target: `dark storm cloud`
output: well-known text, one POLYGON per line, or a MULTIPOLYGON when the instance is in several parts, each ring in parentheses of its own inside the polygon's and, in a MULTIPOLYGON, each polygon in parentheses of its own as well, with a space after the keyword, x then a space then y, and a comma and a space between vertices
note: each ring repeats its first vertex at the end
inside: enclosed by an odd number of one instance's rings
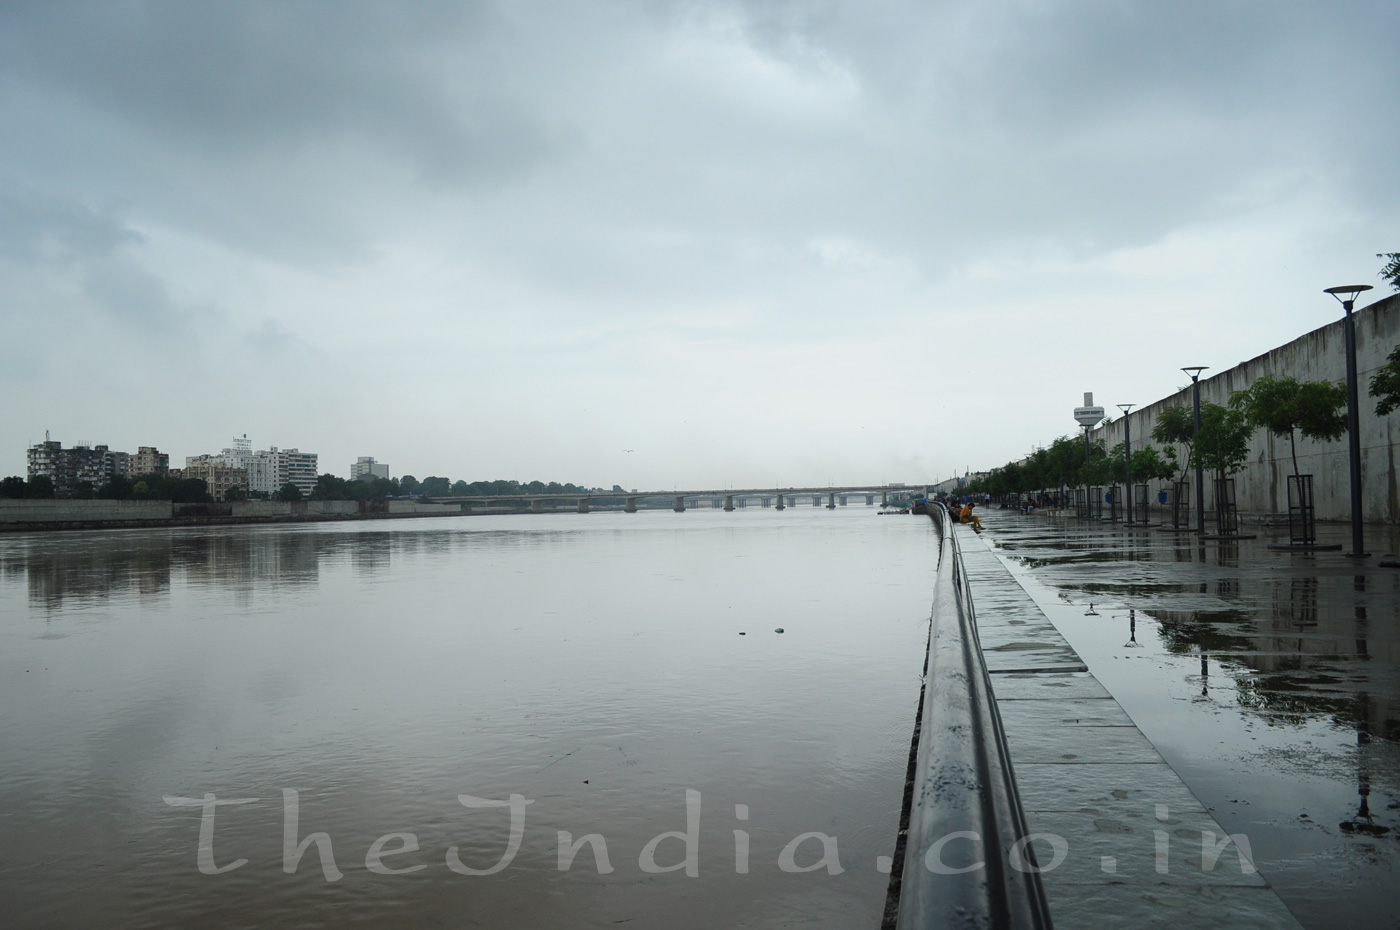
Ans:
POLYGON ((429 179, 504 178, 547 155, 553 146, 548 132, 491 77, 502 65, 498 39, 510 28, 487 7, 460 4, 164 3, 120 2, 99 4, 12 3, 2 23, 4 71, 9 82, 41 88, 146 128, 178 147, 195 148, 201 156, 253 155, 268 150, 281 153, 318 140, 350 141, 406 150, 429 179), (455 76, 441 73, 436 65, 447 57, 463 66, 455 76))
MULTIPOLYGON (((1394 2, 902 2, 833 2, 169 3, 11 3, 0 5, 0 295, 11 316, 6 372, 58 370, 84 358, 92 382, 54 387, 42 412, 56 422, 106 396, 93 386, 130 374, 132 357, 159 366, 166 381, 239 385, 216 396, 172 392, 191 425, 224 417, 246 430, 336 444, 335 456, 391 452, 313 433, 339 403, 355 410, 357 442, 394 434, 413 455, 501 456, 548 464, 565 437, 530 429, 562 397, 590 397, 572 442, 632 449, 634 429, 656 434, 656 469, 695 460, 805 463, 845 451, 811 446, 826 429, 780 419, 740 435, 752 409, 894 411, 878 448, 902 469, 921 447, 904 425, 924 412, 895 405, 939 389, 922 361, 867 353, 856 364, 839 351, 853 339, 914 329, 1035 333, 1034 350, 985 386, 984 409, 1039 423, 1039 406, 1097 388, 1063 365, 1057 333, 1105 334, 1104 315, 1128 307, 1135 322, 1114 336, 1162 353, 1207 325, 1227 357, 1247 357, 1317 325, 1292 295, 1374 272, 1372 254, 1399 248, 1400 187, 1393 183, 1400 63, 1391 49, 1400 18, 1394 2), (676 405, 726 423, 725 435, 687 434, 676 405), (285 403, 291 384, 330 403, 285 403)), ((1138 374, 1154 366, 1101 358, 1095 376, 1149 393, 1176 386, 1138 374)), ((988 447, 1021 439, 990 427, 966 441, 988 447)), ((967 376, 989 369, 967 357, 941 360, 967 376)))

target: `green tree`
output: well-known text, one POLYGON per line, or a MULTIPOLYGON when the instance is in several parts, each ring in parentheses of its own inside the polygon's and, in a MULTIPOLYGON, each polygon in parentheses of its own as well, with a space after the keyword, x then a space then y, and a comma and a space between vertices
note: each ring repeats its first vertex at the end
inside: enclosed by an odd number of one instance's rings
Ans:
POLYGON ((1090 448, 1089 461, 1080 468, 1081 483, 1086 486, 1103 486, 1112 484, 1117 475, 1121 473, 1121 450, 1117 459, 1110 456, 1103 441, 1099 440, 1092 443, 1090 448))
POLYGON ((303 495, 299 487, 295 484, 289 481, 282 486, 277 493, 276 499, 280 501, 286 501, 293 502, 302 500, 303 495))
POLYGON ((1191 461, 1195 437, 1194 410, 1183 405, 1175 405, 1164 409, 1159 413, 1151 433, 1153 439, 1161 444, 1185 445, 1185 453, 1181 463, 1181 472, 1178 481, 1184 481, 1191 461))
POLYGON ((1388 356, 1387 363, 1380 368, 1370 382, 1369 396, 1377 399, 1376 416, 1386 416, 1400 406, 1400 344, 1388 356))
POLYGON ((97 490, 97 497, 101 499, 120 500, 129 499, 132 495, 134 483, 131 478, 123 475, 114 475, 97 490))
POLYGON ((1377 275, 1389 281, 1394 290, 1400 291, 1400 253, 1378 253, 1376 257, 1384 259, 1388 262, 1377 275))
POLYGON ((1233 392, 1229 401, 1231 408, 1241 412, 1250 426, 1265 429, 1273 435, 1289 438, 1294 475, 1299 474, 1295 434, 1314 440, 1336 441, 1346 433, 1347 425, 1345 387, 1329 381, 1301 382, 1290 376, 1277 378, 1266 376, 1257 379, 1248 389, 1233 392))
POLYGON ((82 481, 75 484, 71 497, 77 500, 92 500, 96 495, 96 489, 92 483, 88 481, 82 481))
POLYGON ((419 487, 419 482, 413 475, 403 475, 398 481, 399 486, 404 494, 413 494, 418 493, 419 487))
POLYGON ((1202 403, 1202 426, 1193 451, 1193 462, 1197 457, 1202 467, 1213 471, 1217 479, 1222 479, 1243 469, 1248 457, 1248 443, 1255 429, 1239 409, 1225 407, 1212 403, 1202 403))
POLYGON ((245 501, 249 499, 249 494, 248 490, 240 486, 234 486, 227 490, 225 500, 233 502, 245 501))
POLYGON ((51 499, 55 497, 55 489, 52 479, 46 475, 38 475, 29 480, 25 486, 25 497, 31 499, 51 499))
POLYGON ((17 476, 9 476, 0 481, 0 498, 22 498, 26 496, 26 488, 24 478, 17 476))
POLYGON ((149 484, 144 480, 138 480, 132 485, 130 494, 131 498, 141 500, 152 499, 153 495, 153 491, 149 484))
POLYGON ((354 492, 348 487, 353 483, 327 472, 318 476, 316 484, 310 495, 311 500, 339 500, 354 499, 354 492))
POLYGON ((1131 461, 1131 469, 1134 480, 1140 482, 1168 480, 1175 477, 1177 464, 1175 449, 1169 446, 1165 454, 1152 445, 1133 450, 1131 461))
POLYGON ((431 497, 441 497, 448 496, 451 491, 451 482, 447 477, 429 476, 421 482, 418 493, 431 497))

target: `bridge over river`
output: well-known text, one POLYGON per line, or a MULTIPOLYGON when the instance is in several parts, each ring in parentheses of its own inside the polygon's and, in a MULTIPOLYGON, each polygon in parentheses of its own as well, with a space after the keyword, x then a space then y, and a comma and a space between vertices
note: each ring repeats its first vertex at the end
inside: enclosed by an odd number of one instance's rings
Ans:
POLYGON ((699 506, 702 501, 709 500, 714 508, 729 511, 748 506, 756 500, 759 506, 781 510, 807 500, 814 506, 825 506, 829 509, 847 505, 851 497, 863 497, 865 506, 874 506, 877 495, 882 506, 892 501, 928 496, 929 486, 922 483, 883 483, 877 484, 833 485, 822 487, 759 488, 638 491, 592 491, 571 493, 452 496, 428 498, 432 503, 461 504, 467 511, 474 506, 493 507, 516 505, 538 513, 546 511, 548 505, 575 504, 579 513, 586 513, 597 504, 622 501, 624 512, 637 512, 641 501, 669 500, 675 513, 699 506))

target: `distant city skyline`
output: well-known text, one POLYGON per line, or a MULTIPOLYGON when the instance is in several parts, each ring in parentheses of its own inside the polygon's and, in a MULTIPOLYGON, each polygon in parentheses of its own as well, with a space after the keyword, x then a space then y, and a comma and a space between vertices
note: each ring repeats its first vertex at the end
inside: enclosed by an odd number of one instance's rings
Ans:
POLYGON ((1182 387, 1184 364, 1223 370, 1338 318, 1326 286, 1382 283, 1376 253, 1400 251, 1400 193, 1392 164, 1400 135, 1400 65, 1392 51, 1400 10, 1394 2, 1134 5, 960 4, 550 3, 503 4, 9 4, 0 27, 0 215, 0 390, 20 400, 0 422, 0 474, 24 474, 24 451, 45 433, 128 449, 153 443, 182 461, 246 432, 263 443, 317 450, 323 469, 342 476, 359 455, 372 455, 404 474, 654 488, 933 480, 1000 464, 1077 430, 1071 412, 1087 390, 1106 406, 1149 403, 1182 387))

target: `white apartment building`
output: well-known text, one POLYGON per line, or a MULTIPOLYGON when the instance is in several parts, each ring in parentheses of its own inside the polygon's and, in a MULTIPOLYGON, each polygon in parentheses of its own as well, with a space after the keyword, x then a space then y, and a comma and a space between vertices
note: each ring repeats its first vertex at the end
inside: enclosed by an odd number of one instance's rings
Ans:
POLYGON ((271 446, 266 454, 271 457, 274 481, 278 490, 288 482, 297 486, 304 496, 309 496, 315 487, 318 473, 318 455, 314 453, 303 453, 296 449, 279 450, 271 446))
POLYGON ((232 439, 233 445, 216 455, 194 456, 187 458, 187 466, 198 461, 209 461, 246 471, 248 491, 273 496, 288 482, 297 486, 304 496, 309 496, 316 485, 318 457, 316 453, 303 453, 296 449, 280 450, 274 446, 266 450, 253 451, 251 442, 246 435, 232 439))
POLYGON ((351 468, 351 481, 371 481, 376 478, 389 478, 389 466, 385 463, 376 462, 372 456, 360 456, 351 468))

